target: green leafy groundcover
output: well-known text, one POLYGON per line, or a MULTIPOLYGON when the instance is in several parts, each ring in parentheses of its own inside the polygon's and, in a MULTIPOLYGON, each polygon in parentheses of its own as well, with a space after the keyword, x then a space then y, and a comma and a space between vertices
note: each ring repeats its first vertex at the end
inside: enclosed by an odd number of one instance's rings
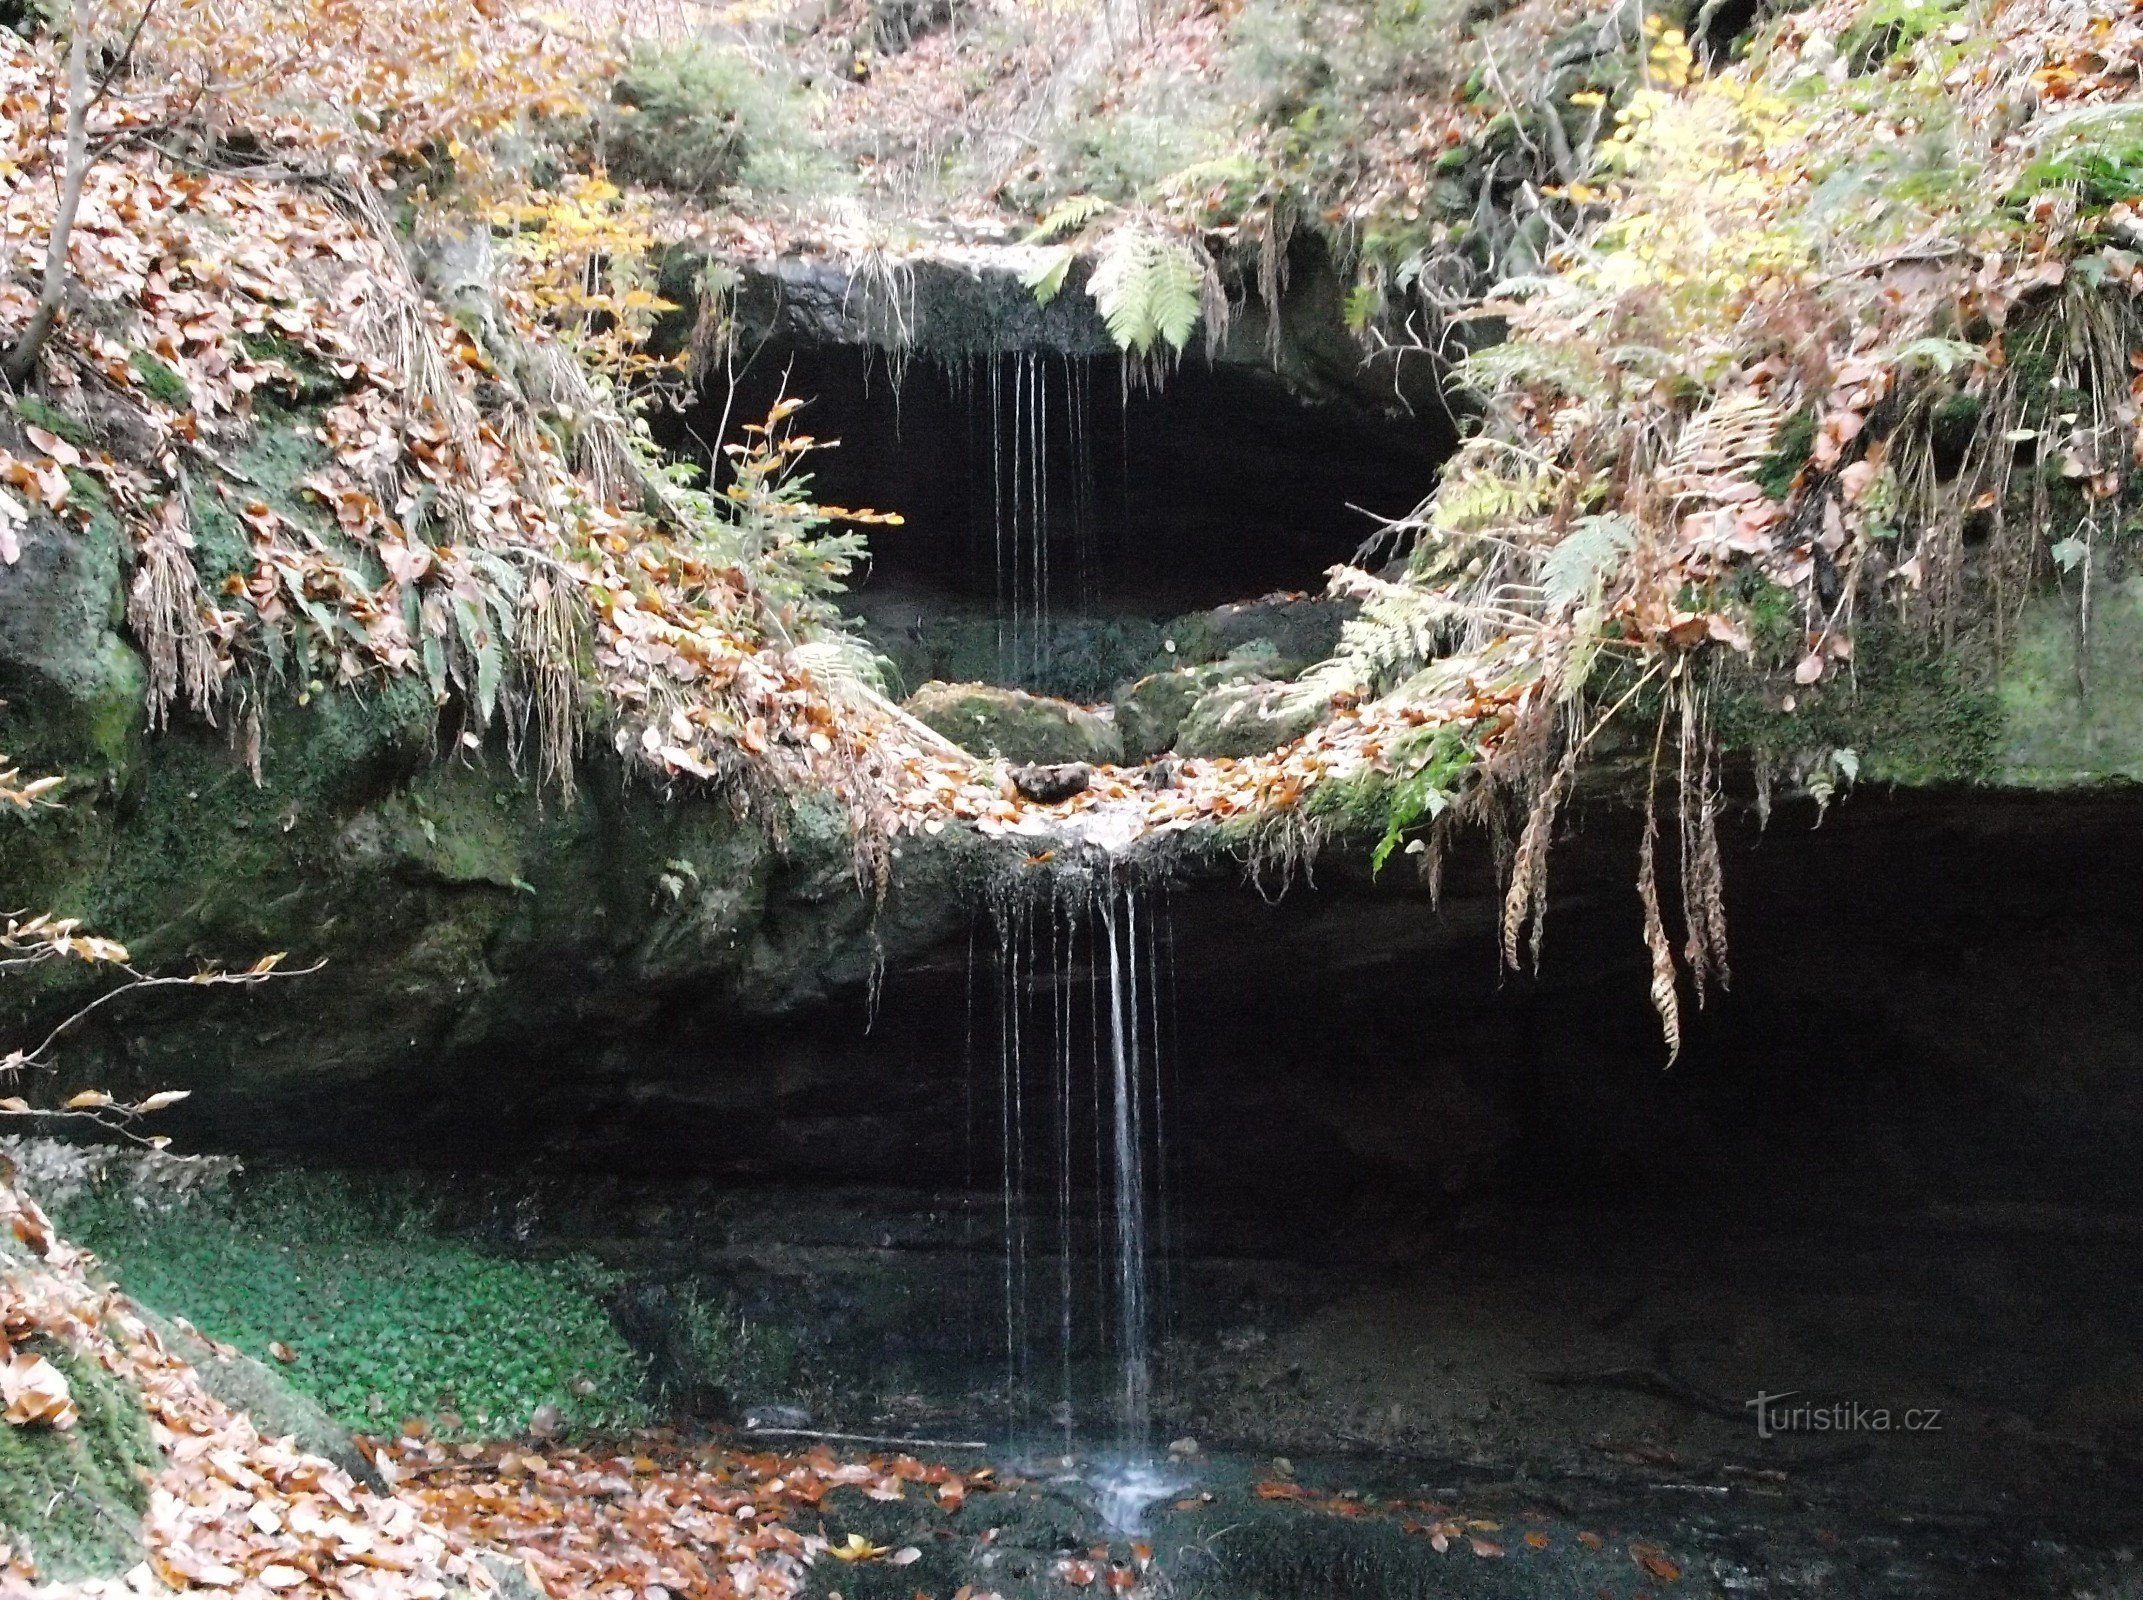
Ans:
POLYGON ((584 1259, 533 1261, 498 1255, 439 1231, 433 1212, 410 1188, 314 1173, 286 1173, 239 1180, 226 1192, 195 1196, 165 1209, 141 1210, 123 1191, 94 1191, 63 1208, 60 1222, 73 1239, 97 1253, 126 1292, 160 1312, 178 1315, 276 1369, 347 1427, 376 1431, 419 1416, 447 1435, 480 1436, 522 1431, 539 1405, 552 1405, 565 1428, 603 1428, 645 1421, 642 1364, 610 1322, 599 1297, 607 1285, 601 1269, 584 1259))

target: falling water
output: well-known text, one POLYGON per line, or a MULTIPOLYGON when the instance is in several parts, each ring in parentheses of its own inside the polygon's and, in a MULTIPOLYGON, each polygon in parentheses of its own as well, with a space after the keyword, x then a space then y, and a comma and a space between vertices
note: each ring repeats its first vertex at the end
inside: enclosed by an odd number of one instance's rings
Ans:
POLYGON ((1150 1407, 1151 1353, 1147 1309, 1147 1245, 1141 1103, 1144 1079, 1141 1073, 1140 1031, 1143 1022, 1136 896, 1125 893, 1120 918, 1116 896, 1102 902, 1103 925, 1108 944, 1111 1079, 1113 1089, 1114 1191, 1120 1382, 1118 1419, 1119 1445, 1129 1454, 1144 1448, 1150 1407))
POLYGON ((1052 1367, 1065 1452, 1070 1455, 1084 1405, 1087 1437, 1104 1437, 1120 1460, 1138 1461, 1150 1450, 1157 1302, 1151 1218, 1158 1213, 1164 1160, 1160 1142, 1160 934, 1152 891, 1113 882, 1090 883, 1081 874, 1030 897, 1009 898, 995 909, 997 973, 997 1107, 1001 1138, 1002 1311, 1008 1428, 1015 1441, 1029 1425, 1052 1367), (1095 1355, 1103 1359, 1107 1379, 1080 1386, 1077 1375, 1095 1355), (1082 1248, 1094 1254, 1092 1277, 1077 1270, 1082 1248))
POLYGON ((994 585, 1000 676, 1009 681, 1041 682, 1052 664, 1057 627, 1066 610, 1083 614, 1092 603, 1095 508, 1091 370, 1085 359, 1027 351, 983 358, 986 377, 979 385, 968 366, 952 368, 948 386, 968 407, 971 472, 970 548, 987 554, 994 585))

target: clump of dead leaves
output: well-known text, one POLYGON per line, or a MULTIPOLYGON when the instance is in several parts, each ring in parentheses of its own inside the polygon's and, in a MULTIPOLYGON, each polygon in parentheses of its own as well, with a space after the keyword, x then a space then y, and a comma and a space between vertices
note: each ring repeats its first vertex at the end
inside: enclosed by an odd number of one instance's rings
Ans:
MULTIPOLYGON (((349 1600, 442 1600, 452 1587, 488 1592, 492 1582, 477 1562, 411 1500, 374 1495, 337 1466, 298 1450, 290 1440, 265 1438, 248 1418, 209 1396, 193 1368, 167 1348, 137 1308, 115 1289, 92 1279, 93 1258, 59 1238, 43 1211, 6 1178, 0 1178, 0 1222, 25 1255, 0 1261, 0 1329, 6 1341, 6 1426, 65 1429, 75 1424, 75 1404, 57 1367, 21 1347, 33 1338, 57 1343, 117 1377, 141 1397, 161 1462, 141 1532, 147 1560, 118 1579, 82 1586, 83 1591, 115 1595, 172 1589, 249 1596, 342 1596, 349 1600)), ((0 1594, 28 1588, 39 1577, 25 1554, 0 1546, 0 1594)))
POLYGON ((882 1502, 925 1497, 948 1512, 994 1480, 991 1470, 969 1473, 902 1454, 843 1461, 823 1446, 795 1455, 686 1446, 651 1436, 612 1451, 568 1448, 537 1451, 514 1444, 447 1444, 404 1435, 381 1456, 402 1498, 420 1507, 462 1550, 507 1549, 553 1595, 648 1592, 653 1586, 692 1600, 776 1599, 796 1593, 815 1560, 905 1566, 920 1557, 915 1547, 883 1548, 856 1534, 836 1543, 824 1534, 818 1508, 829 1491, 846 1486, 882 1502))

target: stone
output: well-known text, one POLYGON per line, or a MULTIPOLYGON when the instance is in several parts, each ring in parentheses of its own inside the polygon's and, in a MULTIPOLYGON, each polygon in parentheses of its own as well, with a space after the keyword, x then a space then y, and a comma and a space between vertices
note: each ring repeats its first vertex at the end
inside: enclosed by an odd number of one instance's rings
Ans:
POLYGON ((1292 685, 1265 681, 1225 685, 1201 696, 1184 720, 1174 748, 1186 758, 1243 757, 1267 753, 1299 739, 1330 718, 1330 703, 1298 695, 1292 685))
POLYGON ((249 1415, 265 1438, 292 1437, 300 1450, 329 1460, 375 1493, 387 1493, 387 1485, 348 1431, 335 1423, 319 1405, 290 1385, 274 1371, 242 1353, 215 1346, 193 1330, 151 1314, 148 1318, 166 1347, 193 1366, 207 1392, 225 1405, 249 1415))
POLYGON ((1150 674, 1122 688, 1111 707, 1128 761, 1144 761, 1171 749, 1187 716, 1205 692, 1230 684, 1277 676, 1278 659, 1269 645, 1258 643, 1245 646, 1221 661, 1179 667, 1150 674))
POLYGON ((1350 602, 1305 594, 1277 593, 1254 600, 1226 605, 1179 619, 1166 631, 1187 665, 1223 660, 1253 646, 1271 651, 1266 673, 1273 678, 1290 678, 1336 651, 1344 624, 1358 609, 1350 602))
POLYGON ((906 709, 928 726, 976 756, 998 757, 1025 765, 1052 765, 1084 762, 1095 766, 1120 764, 1124 755, 1123 742, 1112 716, 1049 697, 990 685, 935 682, 924 685, 906 704, 906 709))
POLYGON ((2143 780, 2143 577, 2100 586, 2093 602, 2086 642, 2081 648, 2074 603, 2059 595, 2040 595, 2026 605, 2015 626, 2015 643, 1997 686, 2003 728, 1996 754, 1998 782, 2019 787, 2058 788, 2143 780))
POLYGON ((1093 768, 1083 763, 1044 766, 1032 765, 1013 769, 1009 775, 1014 786, 1021 795, 1038 804, 1056 804, 1085 791, 1091 782, 1093 768))

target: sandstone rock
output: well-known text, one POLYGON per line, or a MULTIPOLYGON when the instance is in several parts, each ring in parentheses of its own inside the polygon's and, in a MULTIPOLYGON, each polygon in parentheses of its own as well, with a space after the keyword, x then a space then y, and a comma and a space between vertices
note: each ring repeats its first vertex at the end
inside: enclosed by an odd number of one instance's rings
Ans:
POLYGON ((1202 695, 1184 720, 1175 747, 1182 756, 1197 758, 1250 756, 1270 752, 1305 735, 1330 717, 1329 704, 1303 700, 1289 684, 1262 681, 1225 685, 1202 695))
POLYGON ((1120 690, 1112 708, 1127 760, 1143 761, 1172 748, 1186 717, 1204 694, 1226 685, 1276 676, 1277 657, 1267 644, 1249 645, 1220 661, 1149 674, 1120 690))
POLYGON ((1187 665, 1221 660, 1254 645, 1271 650, 1267 676, 1290 679, 1309 666, 1330 656, 1338 645, 1341 629, 1356 608, 1349 602, 1302 594, 1273 594, 1254 600, 1225 605, 1178 620, 1167 631, 1187 665))
POLYGON ((1055 804, 1083 792, 1091 782, 1092 768, 1083 762, 1057 765, 1031 765, 1013 769, 1010 775, 1012 782, 1021 795, 1039 804, 1055 804))
POLYGON ((1061 700, 988 685, 934 682, 925 685, 907 702, 906 709, 933 729, 977 756, 997 756, 1022 764, 1052 765, 1085 762, 1096 766, 1121 763, 1125 751, 1113 718, 1061 700))

